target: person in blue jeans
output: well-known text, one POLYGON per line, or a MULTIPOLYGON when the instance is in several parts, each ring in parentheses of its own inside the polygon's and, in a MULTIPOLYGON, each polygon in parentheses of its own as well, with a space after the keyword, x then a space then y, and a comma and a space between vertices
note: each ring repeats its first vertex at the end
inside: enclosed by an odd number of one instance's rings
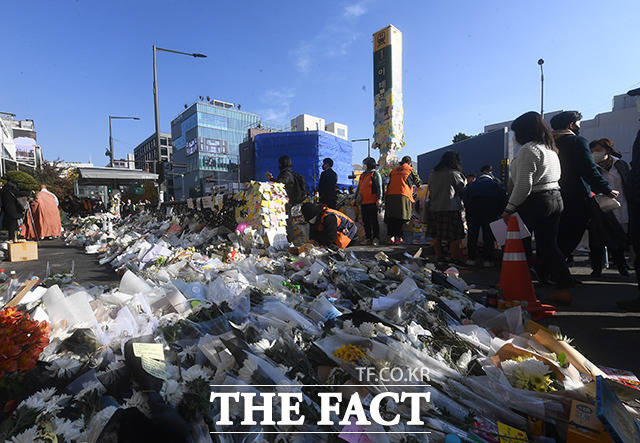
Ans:
POLYGON ((480 176, 474 181, 466 186, 463 197, 465 206, 468 229, 467 241, 469 265, 476 265, 478 254, 478 239, 481 228, 483 234, 482 239, 483 245, 482 252, 483 266, 488 267, 493 266, 494 238, 489 224, 500 218, 506 204, 506 193, 503 187, 491 174, 491 166, 487 165, 482 167, 480 176))

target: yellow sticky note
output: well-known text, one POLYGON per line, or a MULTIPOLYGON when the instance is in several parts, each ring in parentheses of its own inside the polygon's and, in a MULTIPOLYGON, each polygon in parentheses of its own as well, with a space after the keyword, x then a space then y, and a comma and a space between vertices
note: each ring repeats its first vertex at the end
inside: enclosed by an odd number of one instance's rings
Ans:
POLYGON ((158 343, 133 343, 133 351, 135 356, 141 358, 145 357, 158 360, 164 360, 164 353, 162 344, 158 343))
POLYGON ((143 356, 141 359, 142 367, 146 372, 155 377, 160 379, 167 380, 166 371, 166 365, 164 360, 158 360, 151 358, 143 356))

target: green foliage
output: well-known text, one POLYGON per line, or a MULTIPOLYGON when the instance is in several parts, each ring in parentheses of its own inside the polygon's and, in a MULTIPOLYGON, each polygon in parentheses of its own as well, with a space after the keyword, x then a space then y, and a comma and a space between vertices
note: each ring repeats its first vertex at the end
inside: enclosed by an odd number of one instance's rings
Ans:
POLYGON ((34 191, 39 190, 39 185, 37 180, 31 175, 23 171, 7 171, 4 177, 3 177, 5 181, 12 181, 17 184, 18 188, 23 191, 34 191))
POLYGON ((453 143, 457 143, 464 140, 471 138, 472 137, 462 132, 458 132, 453 138, 452 141, 453 143))

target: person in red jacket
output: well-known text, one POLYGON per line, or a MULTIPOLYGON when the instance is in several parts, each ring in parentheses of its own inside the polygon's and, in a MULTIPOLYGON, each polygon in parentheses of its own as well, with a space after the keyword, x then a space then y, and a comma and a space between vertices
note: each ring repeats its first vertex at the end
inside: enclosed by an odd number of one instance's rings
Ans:
POLYGON ((306 203, 302 205, 301 211, 305 219, 310 225, 310 238, 321 245, 333 248, 345 249, 357 235, 357 226, 351 219, 341 212, 326 207, 311 203, 306 203))

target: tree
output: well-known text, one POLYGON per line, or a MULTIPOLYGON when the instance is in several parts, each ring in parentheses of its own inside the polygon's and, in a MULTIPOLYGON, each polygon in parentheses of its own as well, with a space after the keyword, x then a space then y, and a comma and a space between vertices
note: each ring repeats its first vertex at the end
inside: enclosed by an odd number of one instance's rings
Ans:
POLYGON ((17 184, 18 188, 23 191, 35 191, 39 190, 39 185, 37 180, 31 175, 23 171, 13 170, 15 171, 7 171, 4 177, 3 176, 4 181, 11 181, 17 184))
POLYGON ((453 137, 452 141, 453 143, 457 143, 464 140, 471 138, 471 136, 464 134, 466 133, 459 132, 453 137))
POLYGON ((67 171, 60 166, 58 161, 52 162, 44 162, 41 169, 37 170, 35 173, 35 177, 39 183, 46 185, 48 190, 57 196, 60 201, 63 201, 72 196, 74 192, 74 181, 77 177, 77 169, 72 169, 67 171))

